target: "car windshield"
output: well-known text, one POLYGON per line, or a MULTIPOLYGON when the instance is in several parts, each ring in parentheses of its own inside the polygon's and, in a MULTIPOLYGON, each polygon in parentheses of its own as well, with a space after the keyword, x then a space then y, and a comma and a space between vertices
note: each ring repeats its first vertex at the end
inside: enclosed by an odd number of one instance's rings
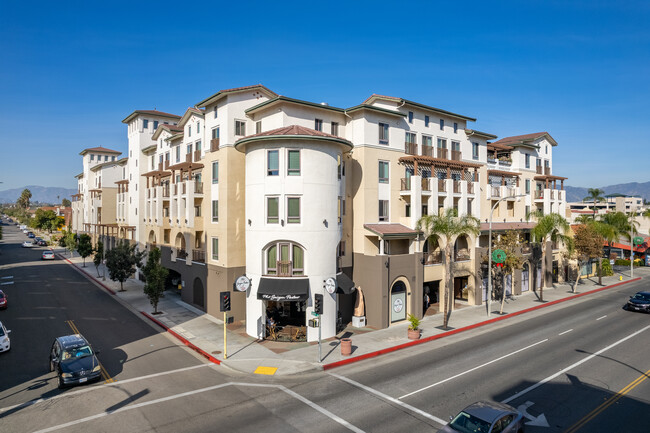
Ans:
POLYGON ((486 433, 489 431, 490 425, 489 423, 465 412, 461 411, 450 423, 450 426, 456 430, 463 433, 471 433, 482 432, 486 433))
POLYGON ((643 301, 650 302, 650 294, 638 293, 634 295, 633 299, 643 301))
POLYGON ((92 350, 89 345, 84 346, 63 351, 62 358, 63 361, 69 361, 75 359, 82 358, 87 356, 91 356, 93 354, 92 350))
POLYGON ((0 337, 4 336, 5 334, 4 330, 2 326, 0 326, 0 337))

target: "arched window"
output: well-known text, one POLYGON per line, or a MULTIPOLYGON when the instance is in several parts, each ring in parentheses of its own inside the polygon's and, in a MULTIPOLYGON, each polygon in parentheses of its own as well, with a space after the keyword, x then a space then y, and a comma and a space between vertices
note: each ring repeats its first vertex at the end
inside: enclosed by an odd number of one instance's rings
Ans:
POLYGON ((264 253, 266 269, 266 275, 274 275, 283 277, 300 276, 304 276, 304 251, 302 247, 297 244, 289 242, 277 242, 269 246, 264 253))

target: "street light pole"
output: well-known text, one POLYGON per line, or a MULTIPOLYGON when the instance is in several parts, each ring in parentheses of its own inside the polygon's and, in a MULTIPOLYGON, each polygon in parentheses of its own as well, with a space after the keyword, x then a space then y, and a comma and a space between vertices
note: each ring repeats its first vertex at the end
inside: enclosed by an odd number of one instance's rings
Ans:
POLYGON ((488 253, 488 276, 487 299, 487 316, 489 317, 491 313, 492 284, 491 266, 492 264, 492 224, 493 212, 500 202, 507 199, 525 197, 527 194, 517 194, 519 195, 508 196, 500 199, 492 206, 490 214, 489 223, 489 230, 488 253))

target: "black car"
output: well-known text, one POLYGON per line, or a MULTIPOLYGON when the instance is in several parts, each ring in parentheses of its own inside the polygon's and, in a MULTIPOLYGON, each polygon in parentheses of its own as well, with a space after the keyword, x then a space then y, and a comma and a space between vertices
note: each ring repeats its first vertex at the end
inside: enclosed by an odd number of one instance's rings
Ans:
POLYGON ((50 354, 50 371, 57 371, 58 385, 60 389, 70 385, 87 383, 101 378, 101 367, 93 349, 85 338, 79 334, 57 337, 52 346, 50 354))
POLYGON ((47 246, 47 242, 45 240, 41 239, 40 239, 35 243, 39 246, 47 246))
POLYGON ((650 292, 646 291, 641 291, 630 297, 625 306, 626 309, 632 311, 642 311, 650 314, 650 292))
POLYGON ((28 238, 35 238, 35 234, 32 232, 28 232, 27 234, 28 238))

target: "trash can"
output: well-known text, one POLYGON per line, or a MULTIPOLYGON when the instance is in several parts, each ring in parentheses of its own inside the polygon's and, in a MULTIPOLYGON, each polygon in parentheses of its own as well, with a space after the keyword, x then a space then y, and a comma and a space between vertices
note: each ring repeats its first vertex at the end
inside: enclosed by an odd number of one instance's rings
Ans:
POLYGON ((341 354, 341 355, 346 356, 347 356, 351 355, 352 349, 351 339, 349 338, 343 338, 340 340, 341 354))

